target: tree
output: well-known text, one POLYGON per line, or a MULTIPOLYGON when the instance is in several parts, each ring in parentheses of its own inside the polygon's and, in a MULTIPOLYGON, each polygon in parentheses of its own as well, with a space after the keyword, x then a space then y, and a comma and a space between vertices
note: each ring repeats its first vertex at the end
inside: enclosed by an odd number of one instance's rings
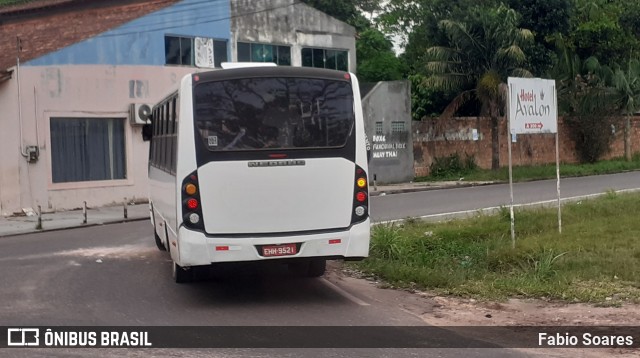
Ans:
POLYGON ((617 93, 617 103, 621 112, 626 117, 625 124, 624 139, 625 147, 624 151, 626 160, 631 160, 631 141, 630 139, 631 125, 630 117, 640 110, 640 63, 637 59, 633 59, 628 62, 626 70, 619 68, 614 72, 613 81, 617 93))
POLYGON ((406 40, 405 53, 405 61, 410 68, 416 70, 422 65, 425 49, 446 42, 446 36, 438 25, 439 21, 445 19, 456 19, 463 22, 468 16, 470 10, 474 5, 485 6, 497 4, 498 0, 459 0, 455 1, 447 0, 390 0, 385 3, 384 10, 378 18, 378 22, 382 28, 384 33, 398 35, 406 40))
POLYGON ((570 44, 581 58, 587 58, 593 56, 604 62, 605 65, 612 66, 616 64, 625 62, 640 50, 640 41, 634 33, 635 29, 634 25, 639 19, 638 6, 626 0, 575 0, 576 6, 576 13, 573 19, 574 26, 570 33, 570 44))
POLYGON ((427 77, 423 74, 418 73, 409 75, 408 78, 411 83, 411 111, 413 120, 419 121, 424 119, 426 117, 436 118, 440 115, 455 96, 456 92, 444 92, 441 90, 436 89, 432 86, 427 85, 427 77))
POLYGON ((521 26, 532 31, 534 35, 534 41, 524 48, 532 73, 537 76, 542 76, 552 68, 554 64, 556 49, 553 38, 559 35, 566 36, 571 28, 571 15, 573 12, 572 0, 510 0, 507 4, 521 15, 521 26))
POLYGON ((474 98, 482 103, 483 111, 489 115, 491 122, 492 144, 492 169, 496 170, 500 167, 499 132, 499 119, 504 102, 504 89, 508 75, 530 77, 531 73, 522 67, 527 61, 521 46, 534 40, 530 30, 518 28, 518 15, 514 10, 502 5, 495 7, 474 7, 467 21, 445 20, 440 21, 440 27, 447 36, 448 46, 433 46, 428 49, 426 68, 430 76, 426 81, 438 89, 461 91, 447 107, 442 116, 445 118, 453 116, 463 105, 474 98))
POLYGON ((370 28, 361 32, 356 44, 357 56, 357 68, 358 78, 364 82, 390 81, 402 79, 405 71, 402 61, 394 54, 392 42, 385 37, 378 29, 370 28))
POLYGON ((556 81, 559 109, 569 127, 569 135, 573 138, 576 152, 581 162, 594 163, 609 150, 613 135, 612 127, 617 120, 613 115, 616 111, 613 91, 611 86, 613 73, 607 65, 601 65, 595 57, 591 57, 583 61, 573 50, 563 44, 563 41, 558 41, 558 61, 550 74, 556 81))

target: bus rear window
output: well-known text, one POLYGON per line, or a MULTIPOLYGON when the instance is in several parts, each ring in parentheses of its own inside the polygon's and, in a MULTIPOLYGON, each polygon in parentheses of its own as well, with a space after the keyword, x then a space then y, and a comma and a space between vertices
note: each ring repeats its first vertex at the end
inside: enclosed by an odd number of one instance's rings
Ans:
POLYGON ((198 83, 194 89, 194 114, 196 137, 200 137, 205 147, 212 151, 238 151, 344 147, 354 127, 353 92, 349 82, 332 80, 282 77, 284 78, 250 78, 198 83))

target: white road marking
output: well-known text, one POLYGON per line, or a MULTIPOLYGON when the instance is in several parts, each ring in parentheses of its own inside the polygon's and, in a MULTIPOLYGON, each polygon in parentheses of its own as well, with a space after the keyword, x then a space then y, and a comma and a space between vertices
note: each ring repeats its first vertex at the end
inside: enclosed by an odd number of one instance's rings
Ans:
POLYGON ((330 288, 345 298, 361 306, 369 306, 370 304, 356 297, 338 286, 324 278, 321 278, 320 281, 322 283, 326 286, 330 288))
MULTIPOLYGON (((415 217, 417 219, 431 219, 466 216, 471 216, 474 214, 482 214, 494 212, 503 208, 508 208, 510 204, 504 204, 504 205, 460 211, 435 214, 433 214, 415 217)), ((604 193, 599 193, 563 198, 561 198, 561 202, 573 202, 581 200, 599 197, 608 194, 608 192, 602 192, 604 193)), ((548 200, 530 203, 514 204, 514 208, 533 206, 543 206, 557 203, 557 199, 551 199, 553 200, 548 200)), ((407 219, 406 218, 400 219, 390 220, 372 223, 372 225, 382 225, 403 222, 407 219)), ((632 189, 624 189, 613 191, 616 193, 623 193, 640 191, 640 188, 634 188, 632 189)))

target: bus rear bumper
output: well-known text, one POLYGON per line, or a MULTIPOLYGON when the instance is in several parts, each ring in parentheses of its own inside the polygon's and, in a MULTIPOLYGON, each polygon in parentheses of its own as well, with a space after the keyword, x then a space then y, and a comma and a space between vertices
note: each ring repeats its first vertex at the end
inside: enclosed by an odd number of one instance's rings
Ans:
POLYGON ((231 262, 264 261, 282 259, 326 257, 330 258, 361 259, 368 256, 370 237, 370 218, 361 223, 351 226, 348 230, 309 235, 297 235, 273 237, 246 237, 240 238, 208 237, 202 233, 190 230, 184 227, 179 228, 178 255, 177 264, 184 267, 206 265, 214 263, 231 262), (265 256, 262 250, 265 246, 270 247, 287 244, 296 244, 296 253, 279 256, 265 256))

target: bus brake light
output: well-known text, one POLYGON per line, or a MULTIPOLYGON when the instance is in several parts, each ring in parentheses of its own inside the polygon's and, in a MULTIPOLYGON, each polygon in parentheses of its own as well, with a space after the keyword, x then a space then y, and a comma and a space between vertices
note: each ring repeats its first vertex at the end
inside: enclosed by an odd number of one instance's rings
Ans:
POLYGON ((193 198, 189 198, 187 202, 187 207, 192 210, 194 210, 198 208, 199 204, 197 200, 193 198))
POLYGON ((367 196, 367 194, 366 193, 361 191, 356 194, 356 200, 359 202, 364 202, 366 200, 367 196))

